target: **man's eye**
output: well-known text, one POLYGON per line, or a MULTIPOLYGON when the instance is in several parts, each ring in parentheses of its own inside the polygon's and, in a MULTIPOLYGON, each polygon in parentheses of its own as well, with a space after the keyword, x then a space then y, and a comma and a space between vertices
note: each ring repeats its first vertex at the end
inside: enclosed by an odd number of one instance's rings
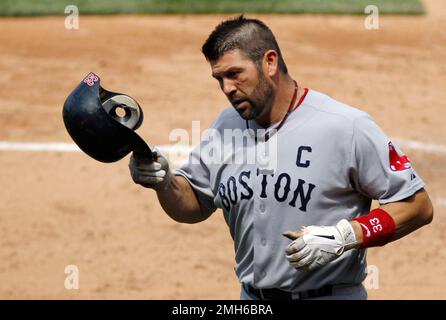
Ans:
POLYGON ((232 79, 236 78, 239 74, 239 72, 229 72, 227 75, 228 78, 232 79))

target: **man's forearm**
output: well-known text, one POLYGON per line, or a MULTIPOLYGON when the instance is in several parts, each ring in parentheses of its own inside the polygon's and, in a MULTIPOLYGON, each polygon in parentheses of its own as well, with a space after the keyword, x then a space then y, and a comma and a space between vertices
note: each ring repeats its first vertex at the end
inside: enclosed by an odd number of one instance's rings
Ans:
POLYGON ((430 199, 426 191, 422 189, 409 198, 399 202, 386 204, 381 206, 382 209, 387 211, 394 219, 396 226, 395 234, 392 241, 399 239, 409 234, 432 221, 433 217, 433 207, 430 199))
POLYGON ((160 203, 165 212, 173 219, 176 221, 184 223, 195 223, 200 222, 206 219, 210 216, 210 213, 203 213, 197 198, 192 188, 185 178, 178 176, 173 176, 168 186, 162 190, 157 190, 157 195, 160 203))
MULTIPOLYGON (((394 241, 407 235, 432 221, 433 215, 433 206, 426 191, 423 189, 406 199, 401 201, 381 205, 380 208, 387 212, 392 218, 395 224, 395 232, 390 241, 394 241)), ((355 232, 357 243, 357 247, 360 247, 363 241, 363 231, 359 222, 354 220, 350 222, 355 232)))

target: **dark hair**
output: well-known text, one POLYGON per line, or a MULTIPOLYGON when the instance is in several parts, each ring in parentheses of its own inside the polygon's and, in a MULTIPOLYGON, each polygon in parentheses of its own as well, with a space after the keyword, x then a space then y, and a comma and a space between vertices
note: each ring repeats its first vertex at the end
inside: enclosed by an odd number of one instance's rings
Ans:
POLYGON ((235 18, 226 20, 222 22, 214 29, 205 42, 202 47, 202 52, 208 61, 216 61, 225 53, 234 49, 238 49, 245 53, 249 58, 257 64, 262 59, 265 52, 270 49, 274 50, 278 53, 279 61, 279 68, 285 75, 288 71, 276 40, 271 30, 262 22, 256 19, 248 19, 241 15, 235 18))

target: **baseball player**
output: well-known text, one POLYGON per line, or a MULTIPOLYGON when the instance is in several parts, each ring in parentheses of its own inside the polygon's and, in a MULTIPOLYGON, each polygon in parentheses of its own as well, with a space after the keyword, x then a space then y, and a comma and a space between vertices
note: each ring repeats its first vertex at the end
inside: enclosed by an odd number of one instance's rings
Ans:
POLYGON ((398 239, 431 222, 433 217, 433 208, 421 178, 414 170, 409 159, 366 113, 335 100, 327 95, 301 86, 289 74, 274 35, 262 21, 240 17, 222 22, 216 27, 201 48, 211 67, 212 75, 232 105, 221 113, 201 142, 191 153, 188 162, 172 173, 165 157, 158 152, 156 162, 132 155, 129 165, 133 181, 156 191, 161 205, 168 215, 178 222, 195 223, 205 220, 218 208, 222 209, 235 244, 236 273, 241 283, 241 299, 366 299, 367 295, 362 283, 366 276, 366 248, 381 246, 398 239), (269 161, 240 162, 230 161, 236 156, 256 148, 267 151, 266 144, 272 152, 263 152, 261 156, 269 161), (243 143, 227 149, 228 140, 223 139, 228 130, 243 132, 243 143), (372 198, 378 200, 379 208, 370 211, 372 198))

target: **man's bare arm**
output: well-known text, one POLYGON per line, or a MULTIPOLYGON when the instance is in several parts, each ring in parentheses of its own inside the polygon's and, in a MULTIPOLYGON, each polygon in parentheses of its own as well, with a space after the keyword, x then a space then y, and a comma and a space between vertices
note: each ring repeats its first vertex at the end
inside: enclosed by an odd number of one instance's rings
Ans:
POLYGON ((134 154, 130 157, 129 167, 132 178, 134 182, 148 188, 154 189, 157 193, 158 198, 161 205, 164 210, 170 217, 176 221, 184 223, 196 223, 207 219, 212 213, 200 205, 199 201, 190 184, 184 177, 173 175, 170 170, 168 161, 158 150, 154 149, 153 154, 156 160, 155 162, 152 159, 142 155, 134 154))
MULTIPOLYGON (((391 241, 394 241, 403 237, 422 227, 422 226, 430 223, 433 218, 433 207, 430 199, 425 189, 423 188, 417 192, 412 196, 401 201, 380 205, 380 208, 386 211, 393 219, 395 223, 395 233, 391 241)), ((350 221, 353 227, 358 242, 358 246, 361 246, 363 235, 359 222, 355 221, 350 221)))
POLYGON ((189 182, 183 176, 172 176, 170 183, 165 190, 157 190, 157 195, 160 203, 165 212, 173 219, 176 221, 184 223, 198 223, 208 218, 212 212, 206 212, 201 206, 189 182))

